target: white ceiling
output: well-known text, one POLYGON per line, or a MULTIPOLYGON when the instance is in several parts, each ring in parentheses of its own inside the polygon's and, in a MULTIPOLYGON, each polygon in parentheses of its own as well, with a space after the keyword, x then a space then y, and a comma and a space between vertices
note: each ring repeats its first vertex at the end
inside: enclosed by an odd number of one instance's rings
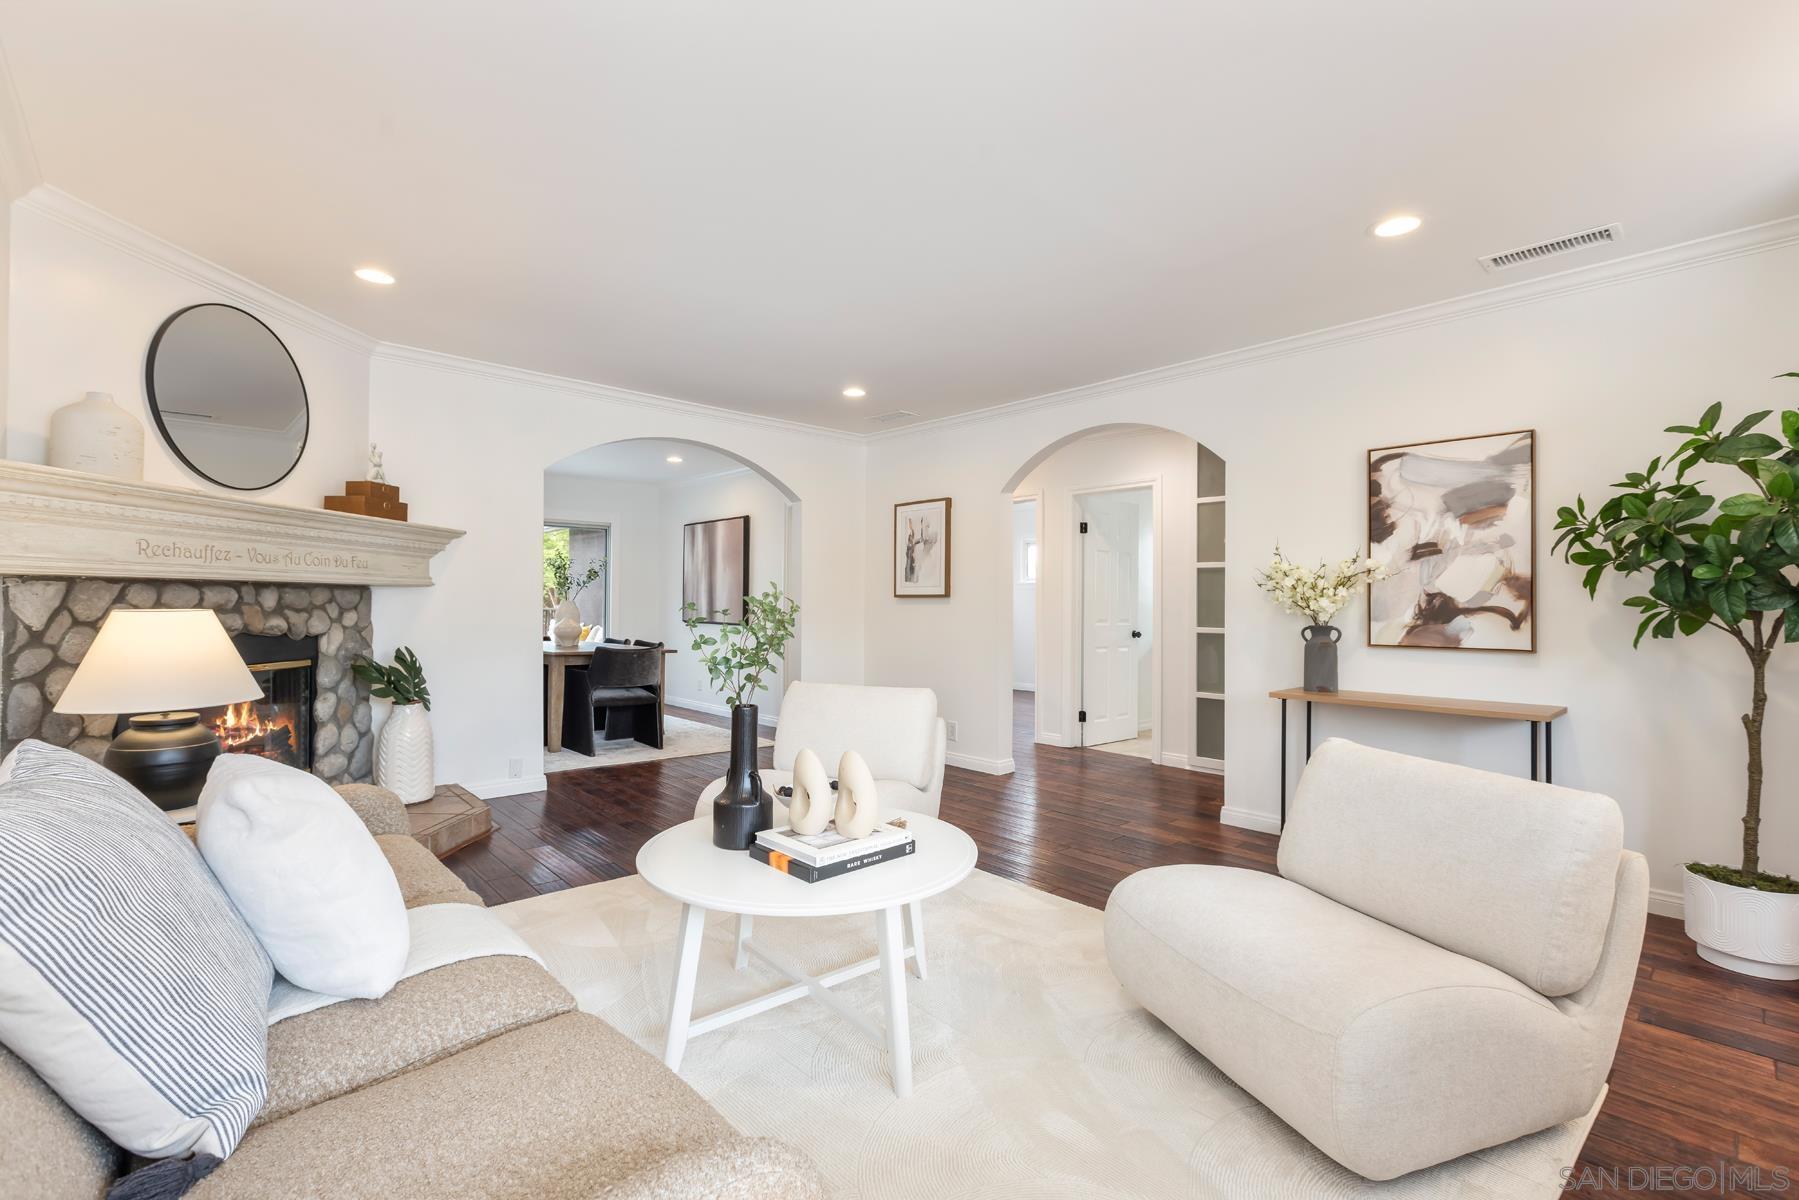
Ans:
POLYGON ((697 444, 658 439, 634 439, 592 447, 552 464, 548 473, 635 483, 681 484, 731 471, 748 469, 740 462, 716 450, 697 444), (683 461, 677 465, 666 462, 668 455, 679 455, 683 461))
POLYGON ((0 35, 46 181, 382 339, 660 394, 861 431, 890 408, 945 416, 1799 213, 1799 5, 1786 0, 1518 0, 1505 4, 1013 0, 752 4, 295 0, 132 3, 125 0, 0 0, 0 35), (1616 220, 1623 244, 1487 277, 1474 257, 1616 220), (1373 220, 1403 209, 1426 217, 1421 232, 1392 243, 1365 236, 1373 220), (350 277, 363 262, 389 267, 400 283, 377 290, 350 277), (838 396, 849 382, 870 389, 859 405, 838 396))

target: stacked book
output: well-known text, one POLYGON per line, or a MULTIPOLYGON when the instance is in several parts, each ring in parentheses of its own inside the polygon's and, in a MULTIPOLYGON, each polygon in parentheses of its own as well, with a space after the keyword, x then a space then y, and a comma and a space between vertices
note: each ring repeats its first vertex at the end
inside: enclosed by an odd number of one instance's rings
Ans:
POLYGON ((820 834, 798 835, 789 827, 759 832, 749 852, 755 859, 796 878, 809 882, 818 882, 911 855, 915 848, 914 836, 901 824, 884 824, 866 837, 854 839, 844 837, 830 824, 820 834))

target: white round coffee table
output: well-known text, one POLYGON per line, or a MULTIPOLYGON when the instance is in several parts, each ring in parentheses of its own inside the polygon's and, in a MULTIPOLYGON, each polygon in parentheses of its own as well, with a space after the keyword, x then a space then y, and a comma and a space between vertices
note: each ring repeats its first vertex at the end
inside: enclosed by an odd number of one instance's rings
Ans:
POLYGON ((923 814, 901 813, 917 843, 914 854, 814 884, 790 877, 743 853, 713 847, 710 817, 693 820, 656 835, 641 848, 635 861, 638 872, 651 887, 681 903, 676 971, 670 1004, 664 1062, 678 1072, 688 1039, 809 995, 872 1036, 888 1050, 894 1090, 903 1098, 911 1092, 911 1064, 904 961, 911 957, 920 980, 927 976, 921 901, 959 884, 974 868, 978 852, 972 839, 957 827, 923 814), (815 977, 784 963, 751 940, 754 916, 807 917, 875 913, 878 956, 815 977), (734 914, 738 917, 736 968, 742 970, 751 956, 790 979, 790 986, 696 1019, 692 1007, 705 919, 708 911, 734 914), (830 987, 879 969, 883 975, 886 1009, 885 1030, 829 992, 830 987), (909 947, 902 933, 902 912, 912 935, 909 947))

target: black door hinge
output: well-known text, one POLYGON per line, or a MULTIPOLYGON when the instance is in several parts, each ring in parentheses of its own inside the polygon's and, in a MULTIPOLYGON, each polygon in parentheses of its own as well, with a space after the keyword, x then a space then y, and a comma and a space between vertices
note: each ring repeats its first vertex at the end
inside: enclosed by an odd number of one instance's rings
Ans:
POLYGON ((1085 534, 1089 532, 1088 527, 1088 522, 1082 520, 1079 524, 1079 532, 1085 534))
POLYGON ((1086 723, 1087 719, 1087 715, 1086 710, 1079 710, 1077 719, 1079 723, 1086 723))

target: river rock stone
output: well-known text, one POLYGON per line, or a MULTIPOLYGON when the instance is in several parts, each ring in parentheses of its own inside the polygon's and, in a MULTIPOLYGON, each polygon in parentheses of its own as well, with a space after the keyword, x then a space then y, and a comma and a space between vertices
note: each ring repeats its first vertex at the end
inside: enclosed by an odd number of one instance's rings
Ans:
POLYGON ((173 582, 164 584, 161 590, 161 602, 164 607, 175 608, 192 608, 198 606, 201 594, 197 587, 183 582, 173 582))
POLYGON ((91 626, 79 625, 71 628, 58 644, 57 655, 62 661, 71 664, 78 664, 91 646, 97 633, 91 626))
POLYGON ((12 613, 32 631, 42 631, 61 605, 68 586, 65 581, 45 580, 30 580, 12 584, 6 588, 6 602, 12 613))
POLYGON ((111 738, 117 717, 111 714, 88 715, 84 719, 84 731, 89 736, 111 738))
POLYGON ((244 618, 237 611, 225 611, 218 614, 221 623, 227 633, 234 636, 242 632, 245 626, 244 618))
POLYGON ((330 600, 332 593, 330 588, 322 586, 314 586, 310 591, 310 603, 315 606, 322 606, 330 600))
POLYGON ((70 748, 75 752, 90 760, 98 762, 110 744, 110 738, 96 737, 82 737, 75 741, 70 748))
POLYGON ((239 602, 237 589, 226 585, 207 585, 202 588, 201 603, 204 607, 215 610, 235 609, 239 602))
POLYGON ((159 595, 154 584, 140 582, 127 585, 124 591, 124 602, 132 608, 143 609, 155 607, 159 595))
POLYGON ((75 620, 89 623, 96 622, 104 615, 121 590, 122 584, 101 580, 81 580, 76 582, 68 596, 67 605, 75 620))
POLYGON ((45 694, 34 683, 22 682, 11 685, 5 698, 5 732, 8 739, 14 741, 36 736, 45 710, 45 694))
POLYGON ((280 604, 279 591, 275 586, 265 585, 258 588, 256 594, 256 603, 266 610, 274 609, 280 604))
POLYGON ((315 733, 314 744, 315 755, 324 756, 337 748, 340 737, 338 727, 333 724, 327 723, 320 726, 315 733))
POLYGON ((55 645, 59 643, 73 624, 73 617, 65 610, 59 610, 50 620, 44 631, 44 640, 46 644, 55 645))
POLYGON ((333 689, 344 676, 344 665, 337 657, 321 657, 317 667, 316 678, 318 686, 322 689, 333 689))
POLYGON ((32 647, 20 652, 13 665, 13 678, 18 679, 25 679, 44 669, 53 661, 54 655, 50 649, 43 647, 32 647))
POLYGON ((38 736, 55 745, 66 747, 73 743, 83 730, 82 719, 74 715, 50 712, 44 716, 39 729, 38 736))
POLYGON ((337 780, 346 774, 350 764, 349 758, 342 753, 334 752, 315 759, 314 773, 329 781, 337 780))
POLYGON ((74 667, 59 666, 52 669, 45 678, 43 684, 43 695, 52 705, 59 701, 74 673, 74 667))
POLYGON ((307 619, 305 628, 308 635, 316 637, 325 633, 333 626, 330 618, 323 609, 315 609, 307 619))

